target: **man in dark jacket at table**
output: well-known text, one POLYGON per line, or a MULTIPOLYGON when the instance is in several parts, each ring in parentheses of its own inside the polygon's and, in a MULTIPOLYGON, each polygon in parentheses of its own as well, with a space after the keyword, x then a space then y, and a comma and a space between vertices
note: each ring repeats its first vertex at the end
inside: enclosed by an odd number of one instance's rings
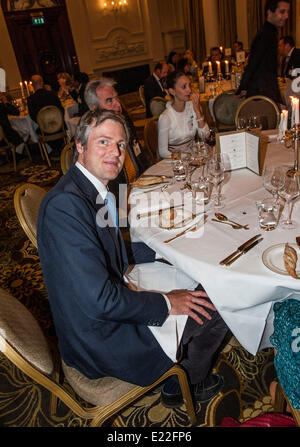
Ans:
POLYGON ((262 28, 257 34, 252 42, 249 60, 244 72, 237 94, 243 97, 250 97, 256 95, 263 95, 272 99, 278 104, 282 103, 279 89, 277 77, 278 36, 277 28, 284 26, 289 15, 290 5, 290 1, 267 0, 265 8, 265 16, 266 20, 262 28))
MULTIPOLYGON (((54 91, 45 89, 44 86, 44 81, 41 75, 33 75, 31 79, 32 83, 35 93, 27 98, 28 111, 30 116, 33 121, 37 123, 37 115, 40 110, 44 107, 51 105, 55 106, 61 110, 64 117, 64 109, 57 95, 54 91)), ((59 156, 64 144, 63 140, 59 139, 59 140, 52 141, 47 143, 52 149, 52 156, 59 156)), ((40 133, 39 128, 36 133, 40 133)))

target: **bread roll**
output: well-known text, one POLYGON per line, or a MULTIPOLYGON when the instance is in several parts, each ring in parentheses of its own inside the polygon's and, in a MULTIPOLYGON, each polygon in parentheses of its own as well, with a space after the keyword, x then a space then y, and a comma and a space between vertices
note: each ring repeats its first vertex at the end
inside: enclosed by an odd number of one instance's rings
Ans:
POLYGON ((285 267, 290 276, 291 276, 296 279, 300 279, 297 275, 296 273, 296 269, 297 263, 298 258, 296 250, 288 244, 285 245, 284 256, 284 261, 285 267))

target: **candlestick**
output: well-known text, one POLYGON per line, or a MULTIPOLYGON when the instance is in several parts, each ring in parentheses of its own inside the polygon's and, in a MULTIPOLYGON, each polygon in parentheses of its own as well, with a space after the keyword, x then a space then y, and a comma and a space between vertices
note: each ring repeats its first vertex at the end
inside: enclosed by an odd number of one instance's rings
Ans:
POLYGON ((288 127, 288 110, 283 110, 282 113, 282 131, 285 133, 288 127))
POLYGON ((217 72, 220 73, 220 61, 215 62, 217 63, 217 72))
POLYGON ((24 94, 23 82, 20 82, 21 94, 22 97, 26 96, 24 94))
POLYGON ((298 98, 294 98, 295 110, 295 124, 299 124, 300 123, 299 114, 299 100, 298 98))

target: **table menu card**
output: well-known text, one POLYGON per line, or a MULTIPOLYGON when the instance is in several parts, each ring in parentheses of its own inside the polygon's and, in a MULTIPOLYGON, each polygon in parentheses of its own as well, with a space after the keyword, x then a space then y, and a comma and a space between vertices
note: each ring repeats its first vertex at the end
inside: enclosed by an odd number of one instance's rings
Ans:
POLYGON ((217 151, 227 157, 230 165, 230 170, 234 170, 246 168, 261 176, 265 155, 265 149, 258 134, 242 130, 243 131, 220 133, 216 135, 217 139, 217 151))

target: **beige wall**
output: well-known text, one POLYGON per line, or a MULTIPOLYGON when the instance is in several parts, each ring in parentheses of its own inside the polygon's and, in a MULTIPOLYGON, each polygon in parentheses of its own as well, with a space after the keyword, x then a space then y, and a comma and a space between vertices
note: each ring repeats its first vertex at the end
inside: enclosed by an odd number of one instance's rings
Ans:
MULTIPOLYGON (((166 57, 171 50, 183 51, 185 47, 185 36, 183 18, 183 0, 128 0, 129 5, 128 12, 115 15, 104 15, 102 8, 104 0, 66 0, 67 8, 75 46, 81 70, 87 72, 91 77, 98 76, 104 71, 110 71, 120 68, 124 68, 146 64, 153 66, 156 61, 166 57)), ((2 10, 0 7, 0 37, 1 41, 0 66, 7 71, 7 82, 11 90, 17 88, 21 79, 16 60, 7 29, 2 10)), ((217 4, 217 0, 203 0, 203 9, 205 22, 206 48, 207 55, 212 46, 219 45, 217 4)), ((243 41, 245 49, 249 48, 247 22, 247 0, 236 0, 237 14, 237 28, 238 40, 243 41)), ((300 23, 300 0, 297 0, 297 23, 300 23)), ((296 36, 297 46, 300 47, 300 26, 298 26, 296 36)))

